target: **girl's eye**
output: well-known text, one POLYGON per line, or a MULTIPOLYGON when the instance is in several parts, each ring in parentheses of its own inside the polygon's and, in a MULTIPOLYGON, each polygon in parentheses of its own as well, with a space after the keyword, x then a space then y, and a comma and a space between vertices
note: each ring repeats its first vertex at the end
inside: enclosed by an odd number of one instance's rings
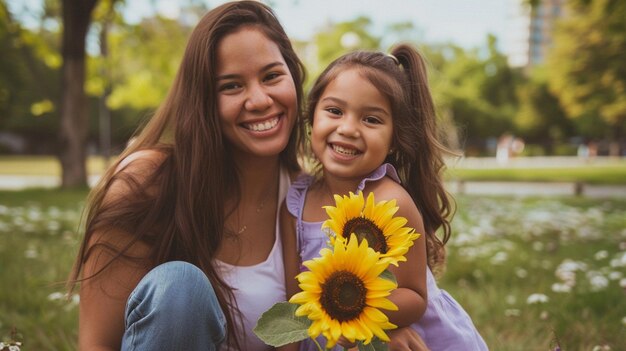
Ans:
POLYGON ((332 107, 328 108, 327 108, 324 110, 332 114, 337 115, 341 115, 342 113, 340 109, 332 107))
POLYGON ((368 116, 364 118, 364 120, 365 122, 371 124, 382 124, 382 121, 378 118, 374 116, 368 116))

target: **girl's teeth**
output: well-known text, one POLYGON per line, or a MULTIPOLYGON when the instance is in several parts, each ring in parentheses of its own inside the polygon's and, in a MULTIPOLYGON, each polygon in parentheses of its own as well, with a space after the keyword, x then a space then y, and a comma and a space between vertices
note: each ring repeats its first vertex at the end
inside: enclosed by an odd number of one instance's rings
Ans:
POLYGON ((273 128, 278 124, 279 118, 277 117, 270 120, 261 123, 253 124, 249 124, 245 125, 247 129, 255 131, 265 131, 273 128))
POLYGON ((333 150, 339 153, 346 155, 356 155, 357 151, 358 150, 345 148, 344 147, 336 145, 333 145, 333 150))

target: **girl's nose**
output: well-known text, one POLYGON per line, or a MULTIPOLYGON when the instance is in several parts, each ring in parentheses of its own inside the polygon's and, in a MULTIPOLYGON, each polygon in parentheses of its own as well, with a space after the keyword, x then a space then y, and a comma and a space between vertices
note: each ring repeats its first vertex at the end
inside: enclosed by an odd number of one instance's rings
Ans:
POLYGON ((273 102, 272 98, 271 98, 263 88, 259 86, 253 86, 249 88, 248 92, 244 106, 247 110, 252 111, 263 111, 270 107, 273 102))
POLYGON ((343 136, 352 138, 356 138, 360 137, 360 135, 358 123, 348 116, 344 116, 341 120, 340 124, 337 128, 337 133, 343 136))

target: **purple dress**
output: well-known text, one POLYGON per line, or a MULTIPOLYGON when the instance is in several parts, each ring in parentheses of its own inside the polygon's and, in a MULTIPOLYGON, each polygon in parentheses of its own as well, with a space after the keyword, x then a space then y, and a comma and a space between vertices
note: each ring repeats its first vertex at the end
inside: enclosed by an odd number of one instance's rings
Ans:
MULTIPOLYGON (((428 299, 427 308, 424 314, 418 322, 411 325, 420 335, 426 344, 432 351, 457 350, 479 351, 488 349, 484 341, 476 329, 471 319, 461 306, 446 291, 439 289, 431 270, 427 266, 427 283, 428 299)), ((302 220, 302 216, 307 190, 314 180, 312 176, 303 174, 291 185, 286 198, 288 210, 296 218, 297 250, 302 260, 306 261, 318 256, 321 249, 327 246, 328 237, 321 229, 322 222, 306 222, 302 220)), ((389 164, 384 164, 361 181, 356 190, 359 192, 363 190, 366 182, 373 182, 381 179, 386 176, 399 183, 400 181, 395 168, 389 164)), ((300 351, 317 350, 313 342, 307 339, 301 343, 300 351)), ((338 346, 333 350, 342 350, 338 346)))

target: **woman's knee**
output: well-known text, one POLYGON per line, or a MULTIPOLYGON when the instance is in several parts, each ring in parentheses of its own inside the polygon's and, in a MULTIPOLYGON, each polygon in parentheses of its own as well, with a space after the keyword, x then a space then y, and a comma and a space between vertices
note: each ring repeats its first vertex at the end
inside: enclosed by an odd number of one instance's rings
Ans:
POLYGON ((157 266, 144 277, 130 296, 127 308, 127 318, 131 309, 139 309, 139 314, 144 316, 148 314, 160 315, 183 327, 186 321, 197 323, 204 320, 212 328, 223 328, 225 324, 225 318, 217 299, 214 289, 204 272, 194 265, 180 261, 172 261, 157 266))

